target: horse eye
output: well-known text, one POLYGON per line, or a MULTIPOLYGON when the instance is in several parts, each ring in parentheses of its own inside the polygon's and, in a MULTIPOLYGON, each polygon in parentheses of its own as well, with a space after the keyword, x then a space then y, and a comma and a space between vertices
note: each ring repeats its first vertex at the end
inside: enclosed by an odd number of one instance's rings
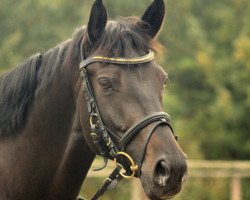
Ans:
POLYGON ((98 81, 100 86, 101 86, 102 89, 108 89, 112 88, 112 84, 111 81, 110 81, 106 78, 100 78, 98 81))

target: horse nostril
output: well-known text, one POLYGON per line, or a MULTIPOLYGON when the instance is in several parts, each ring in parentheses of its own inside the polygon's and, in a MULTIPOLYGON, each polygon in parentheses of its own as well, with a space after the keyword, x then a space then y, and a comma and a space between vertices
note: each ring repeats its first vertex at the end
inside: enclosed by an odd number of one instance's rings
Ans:
POLYGON ((166 186, 169 178, 170 178, 170 171, 168 166, 166 162, 162 160, 161 162, 160 160, 156 166, 154 176, 154 181, 157 185, 162 186, 166 186))

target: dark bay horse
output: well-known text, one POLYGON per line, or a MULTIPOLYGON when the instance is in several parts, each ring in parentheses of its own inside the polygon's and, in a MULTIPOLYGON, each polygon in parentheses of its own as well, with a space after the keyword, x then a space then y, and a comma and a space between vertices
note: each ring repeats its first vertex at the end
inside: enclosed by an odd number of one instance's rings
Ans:
POLYGON ((167 79, 167 75, 161 67, 152 59, 159 43, 155 38, 161 27, 165 12, 165 6, 163 0, 155 0, 147 9, 141 18, 131 17, 108 21, 106 10, 101 0, 96 0, 93 5, 88 24, 75 32, 73 38, 60 44, 42 55, 38 54, 32 56, 25 62, 13 70, 1 76, 0 81, 0 200, 75 200, 83 182, 96 154, 119 161, 117 167, 124 168, 126 172, 120 172, 115 178, 126 176, 134 176, 140 178, 143 187, 147 196, 153 200, 157 200, 170 198, 179 192, 186 176, 187 166, 186 156, 180 148, 175 139, 168 115, 163 112, 162 99, 163 89, 167 79))

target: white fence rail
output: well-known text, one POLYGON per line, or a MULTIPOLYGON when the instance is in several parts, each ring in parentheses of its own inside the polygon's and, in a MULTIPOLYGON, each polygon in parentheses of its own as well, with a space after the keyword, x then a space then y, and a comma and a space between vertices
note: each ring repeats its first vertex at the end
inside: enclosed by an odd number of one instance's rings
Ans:
MULTIPOLYGON (((246 177, 250 177, 250 161, 224 161, 190 160, 188 166, 189 166, 188 175, 190 177, 196 177, 203 178, 207 177, 222 178, 231 178, 231 200, 242 200, 241 187, 241 178, 246 177)), ((139 183, 136 179, 133 179, 132 194, 132 199, 141 200, 147 199, 143 194, 142 190, 137 190, 141 187, 139 183)), ((103 170, 99 172, 94 172, 90 170, 88 177, 98 177, 103 178, 108 176, 112 169, 114 169, 114 163, 110 162, 107 167, 103 170)), ((101 161, 97 159, 93 164, 91 168, 95 168, 101 165, 101 161)))

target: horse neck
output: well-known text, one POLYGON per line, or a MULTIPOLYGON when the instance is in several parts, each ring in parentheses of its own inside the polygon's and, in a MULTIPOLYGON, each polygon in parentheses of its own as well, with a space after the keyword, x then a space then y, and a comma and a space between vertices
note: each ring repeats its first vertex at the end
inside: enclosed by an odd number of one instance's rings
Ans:
POLYGON ((82 183, 94 158, 94 155, 91 151, 83 138, 82 130, 79 122, 79 118, 76 115, 76 97, 80 87, 77 87, 78 70, 76 65, 77 61, 72 60, 73 64, 68 61, 64 63, 61 70, 53 79, 51 86, 44 90, 44 93, 40 93, 34 101, 27 124, 24 136, 27 140, 27 143, 37 144, 32 150, 36 156, 30 159, 39 159, 42 170, 46 169, 46 173, 50 175, 44 178, 50 183, 48 190, 48 195, 47 199, 61 199, 74 200, 80 189, 82 183))
POLYGON ((76 199, 76 198, 80 191, 81 186, 83 182, 86 177, 88 171, 95 156, 89 148, 84 139, 81 126, 79 122, 78 117, 75 117, 74 123, 72 131, 69 142, 62 161, 53 182, 51 189, 51 195, 56 199, 76 199))
POLYGON ((62 72, 59 76, 54 78, 53 84, 49 92, 46 92, 46 97, 41 103, 42 109, 46 110, 42 121, 43 125, 41 126, 45 130, 50 130, 49 136, 54 135, 55 137, 51 139, 53 147, 57 143, 57 149, 61 149, 58 155, 58 166, 51 185, 50 188, 50 196, 54 199, 75 199, 79 192, 82 184, 92 163, 95 156, 88 146, 83 136, 83 132, 76 109, 76 103, 81 84, 81 81, 78 81, 79 74, 77 66, 79 65, 78 60, 74 59, 72 60, 67 60, 62 67, 62 72), (50 126, 53 121, 53 127, 50 126))

